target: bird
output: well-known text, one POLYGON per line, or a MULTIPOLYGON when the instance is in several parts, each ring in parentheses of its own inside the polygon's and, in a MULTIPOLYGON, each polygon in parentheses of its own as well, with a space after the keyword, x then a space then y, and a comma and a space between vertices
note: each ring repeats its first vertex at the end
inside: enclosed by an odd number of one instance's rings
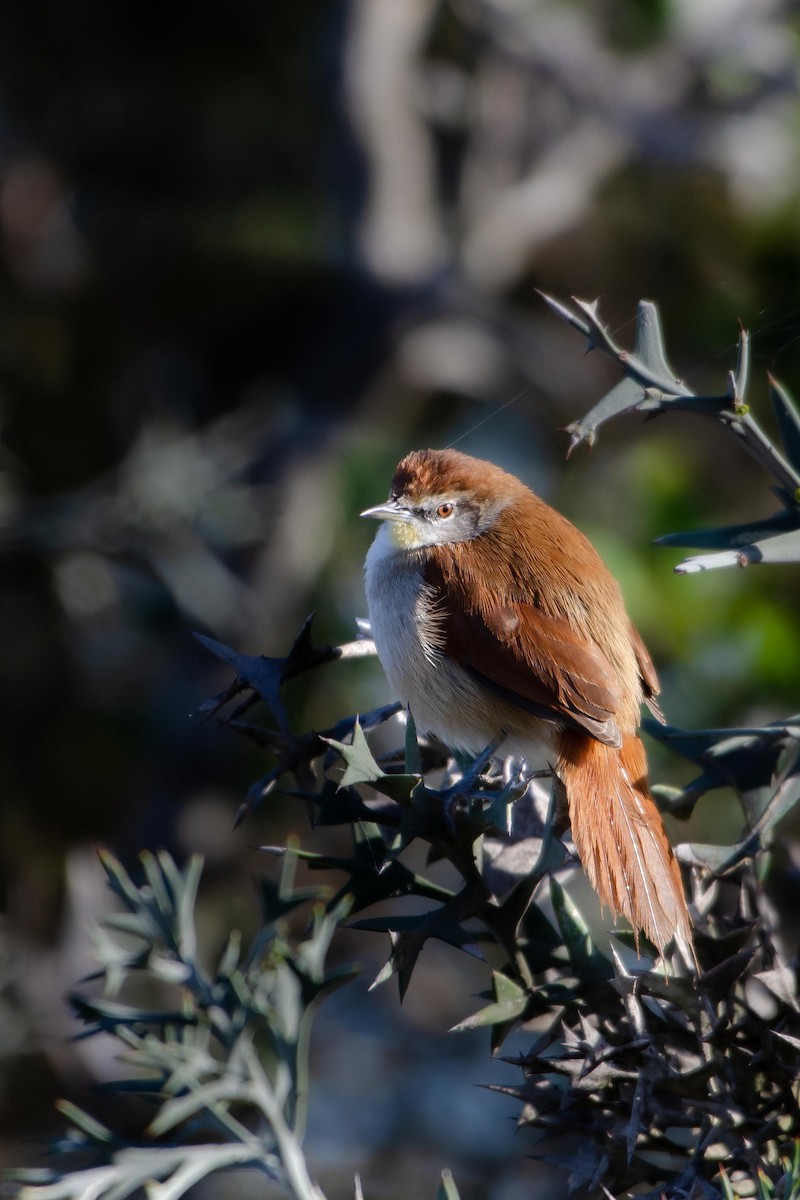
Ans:
POLYGON ((642 702, 663 722, 657 699, 659 683, 651 658, 628 616, 620 587, 587 537, 515 476, 494 464, 451 449, 410 451, 397 465, 387 501, 360 514, 382 522, 366 556, 365 579, 369 618, 377 654, 392 689, 411 713, 420 732, 431 734, 451 748, 475 756, 491 745, 524 761, 529 771, 551 771, 565 809, 577 853, 602 906, 628 920, 638 938, 642 930, 663 956, 672 941, 687 965, 696 966, 691 921, 679 867, 648 785, 646 752, 638 733, 642 702))

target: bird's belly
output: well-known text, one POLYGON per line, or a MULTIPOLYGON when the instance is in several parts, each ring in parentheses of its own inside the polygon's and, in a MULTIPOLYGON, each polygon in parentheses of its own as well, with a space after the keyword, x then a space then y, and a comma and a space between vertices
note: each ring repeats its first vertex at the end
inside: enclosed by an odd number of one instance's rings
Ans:
POLYGON ((418 565, 409 556, 392 554, 379 544, 380 534, 367 556, 366 585, 370 622, 378 655, 394 694, 410 709, 419 731, 432 733, 450 747, 478 755, 491 741, 501 742, 499 753, 524 757, 532 770, 546 768, 553 760, 554 725, 518 709, 480 686, 470 675, 443 651, 435 601, 418 565))

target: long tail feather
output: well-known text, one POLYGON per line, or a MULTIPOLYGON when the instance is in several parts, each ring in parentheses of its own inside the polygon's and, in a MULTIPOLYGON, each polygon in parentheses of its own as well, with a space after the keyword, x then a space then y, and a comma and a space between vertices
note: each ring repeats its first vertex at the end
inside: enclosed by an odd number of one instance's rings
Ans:
POLYGON ((647 787, 645 750, 637 735, 626 735, 620 750, 568 729, 560 735, 557 773, 566 789, 573 840, 584 868, 603 905, 609 906, 613 915, 622 914, 637 932, 642 929, 663 955, 666 946, 673 938, 687 964, 697 966, 691 927, 680 871, 664 830, 662 819, 647 787))

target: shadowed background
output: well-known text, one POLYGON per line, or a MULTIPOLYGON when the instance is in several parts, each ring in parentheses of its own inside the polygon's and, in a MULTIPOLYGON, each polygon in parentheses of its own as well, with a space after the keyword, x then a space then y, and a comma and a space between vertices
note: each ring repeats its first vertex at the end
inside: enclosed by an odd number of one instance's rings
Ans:
MULTIPOLYGON (((798 20, 791 4, 717 0, 640 0, 626 5, 497 0, 354 0, 350 3, 142 5, 87 3, 7 5, 0 14, 0 689, 2 750, 0 1156, 18 1163, 35 1138, 58 1127, 51 1101, 113 1071, 100 1043, 71 1044, 62 995, 91 968, 86 924, 109 904, 91 846, 109 844, 130 866, 144 846, 207 855, 202 935, 215 946, 231 924, 253 927, 252 873, 266 868, 252 844, 279 842, 294 830, 321 847, 298 803, 278 797, 233 835, 230 824, 247 785, 268 767, 263 755, 189 713, 230 678, 187 635, 195 627, 248 653, 282 654, 312 609, 317 640, 348 641, 364 609, 360 565, 373 532, 356 514, 384 498, 395 461, 411 447, 451 444, 514 470, 590 535, 616 574, 660 671, 669 720, 687 726, 773 720, 797 709, 799 577, 791 567, 674 578, 675 552, 649 546, 660 533, 765 516, 775 508, 765 478, 717 431, 681 415, 643 426, 637 416, 603 427, 598 447, 564 464, 565 427, 617 378, 544 308, 535 291, 595 298, 622 344, 630 344, 635 303, 643 295, 659 302, 673 367, 697 389, 722 391, 741 319, 754 335, 753 407, 766 410, 765 369, 800 392, 798 20)), ((343 1197, 357 1168, 370 1195, 432 1194, 441 1165, 452 1165, 463 1195, 505 1200, 528 1194, 533 1176, 502 1103, 470 1085, 500 1078, 479 1035, 445 1038, 445 1029, 472 1010, 485 973, 446 948, 427 950, 402 1013, 390 989, 365 994, 386 950, 378 938, 341 949, 368 958, 364 981, 335 997, 316 1052, 320 1086, 308 1149, 327 1191, 339 1171, 343 1197)), ((348 661, 290 685, 291 713, 298 729, 320 728, 391 698, 376 662, 348 661)), ((707 796, 692 823, 698 841, 738 834, 738 812, 707 796)), ((687 767, 655 753, 655 778, 683 783, 687 767)))

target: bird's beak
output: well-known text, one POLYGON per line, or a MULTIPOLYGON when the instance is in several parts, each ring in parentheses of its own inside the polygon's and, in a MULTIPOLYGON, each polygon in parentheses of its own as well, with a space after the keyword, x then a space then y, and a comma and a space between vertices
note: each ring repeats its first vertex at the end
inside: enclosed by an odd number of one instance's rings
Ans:
POLYGON ((380 520, 389 520, 399 522, 407 522, 412 519, 412 515, 409 509, 396 500, 390 500, 382 504, 365 510, 359 515, 362 517, 368 517, 380 520))

